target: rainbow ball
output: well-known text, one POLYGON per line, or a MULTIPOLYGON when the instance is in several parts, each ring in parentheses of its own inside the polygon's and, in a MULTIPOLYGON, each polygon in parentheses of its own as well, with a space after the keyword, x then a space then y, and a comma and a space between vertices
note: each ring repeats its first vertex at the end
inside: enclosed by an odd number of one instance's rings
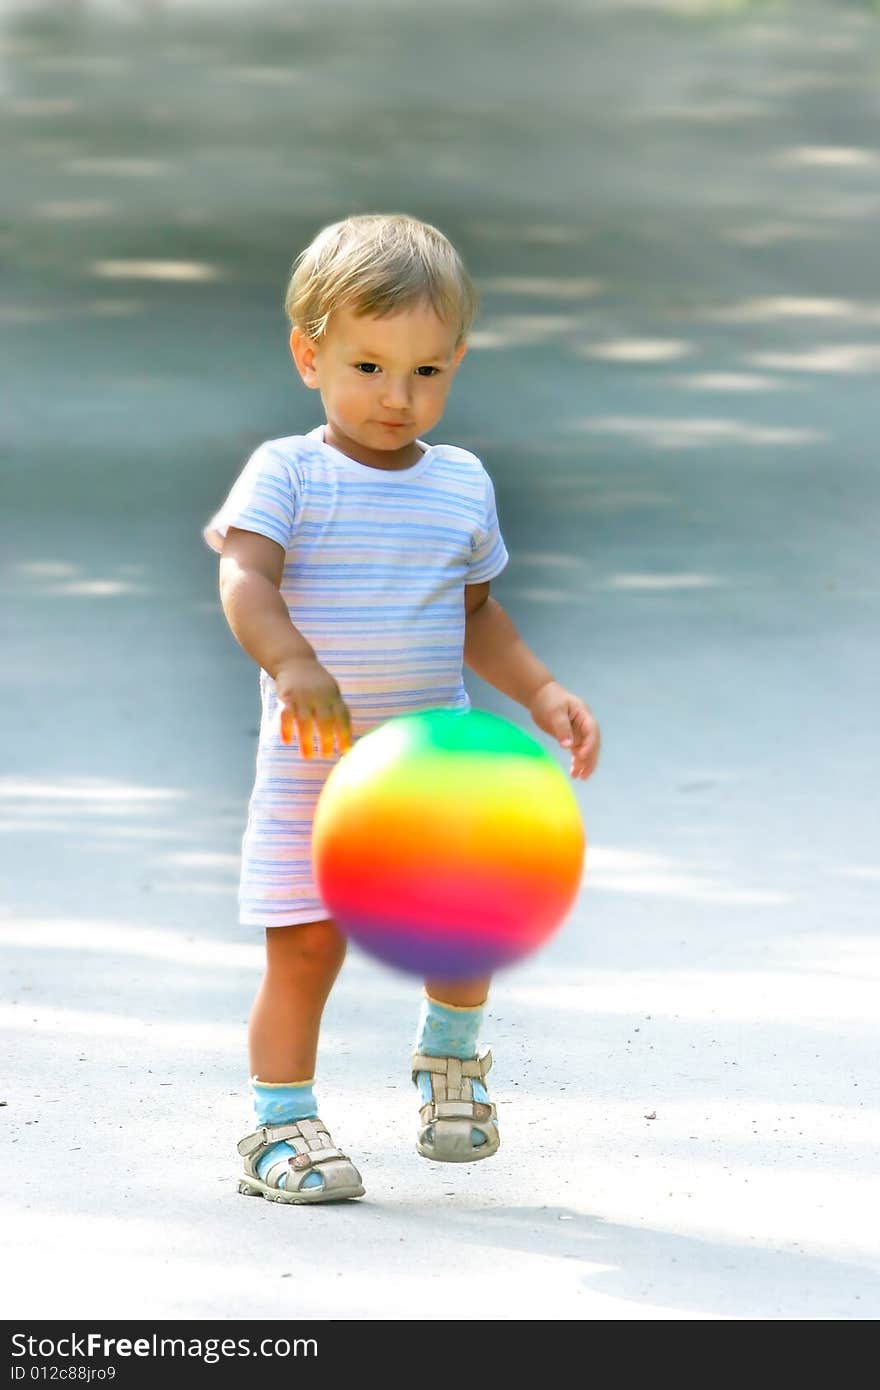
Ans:
POLYGON ((531 954, 557 930, 573 905, 582 875, 586 841, 577 802, 566 775, 537 742, 510 721, 485 711, 433 709, 391 718, 361 737, 332 769, 322 789, 313 821, 312 858, 318 890, 338 927, 369 954, 403 971, 450 980, 480 976, 531 954))

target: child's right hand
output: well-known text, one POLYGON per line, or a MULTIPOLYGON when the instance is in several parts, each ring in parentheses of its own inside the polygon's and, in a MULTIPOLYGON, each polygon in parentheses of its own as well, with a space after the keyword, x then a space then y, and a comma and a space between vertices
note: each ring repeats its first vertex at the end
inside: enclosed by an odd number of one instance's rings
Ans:
POLYGON ((351 717, 337 683, 329 671, 314 657, 296 657, 282 663, 274 677, 279 706, 279 729, 282 743, 291 744, 295 728, 303 758, 313 757, 313 740, 317 735, 321 757, 333 757, 335 736, 340 756, 352 747, 351 717))

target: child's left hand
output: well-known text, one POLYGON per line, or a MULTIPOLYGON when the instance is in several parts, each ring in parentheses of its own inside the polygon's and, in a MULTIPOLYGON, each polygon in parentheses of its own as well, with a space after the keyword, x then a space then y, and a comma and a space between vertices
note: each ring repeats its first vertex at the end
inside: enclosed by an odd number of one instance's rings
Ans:
POLYGON ((549 681, 537 691, 528 710, 537 726, 557 739, 563 747, 570 747, 572 751, 571 777, 585 779, 591 775, 597 764, 600 746, 599 727, 589 707, 579 698, 554 681, 549 681))

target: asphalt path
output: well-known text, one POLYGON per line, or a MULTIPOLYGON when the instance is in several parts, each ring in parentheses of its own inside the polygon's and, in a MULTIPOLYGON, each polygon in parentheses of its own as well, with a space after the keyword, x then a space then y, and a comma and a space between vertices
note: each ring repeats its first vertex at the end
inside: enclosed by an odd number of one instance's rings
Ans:
MULTIPOLYGON (((2 636, 0 785, 3 971, 5 1316, 26 1318, 643 1320, 872 1319, 880 1313, 876 1212, 878 915, 877 252, 880 21, 869 5, 661 3, 355 5, 321 7, 10 3, 0 19, 3 174, 2 636), (321 423, 286 354, 281 299, 292 257, 325 221, 368 210, 405 210, 440 225, 460 247, 482 292, 482 315, 436 436, 476 450, 493 476, 511 562, 492 590, 549 668, 596 710, 605 740, 599 772, 575 788, 589 839, 587 875, 570 919, 539 955, 496 977, 486 1024, 503 1148, 488 1164, 434 1166, 415 1154, 416 1098, 407 1070, 420 986, 352 950, 325 1012, 317 1083, 321 1114, 364 1172, 367 1198, 338 1207, 290 1208, 238 1197, 235 1142, 249 1127, 245 1022, 261 972, 262 942, 236 922, 237 863, 256 744, 257 672, 226 629, 201 528, 256 443, 321 423)), ((472 702, 530 727, 527 712, 468 673, 472 702)))

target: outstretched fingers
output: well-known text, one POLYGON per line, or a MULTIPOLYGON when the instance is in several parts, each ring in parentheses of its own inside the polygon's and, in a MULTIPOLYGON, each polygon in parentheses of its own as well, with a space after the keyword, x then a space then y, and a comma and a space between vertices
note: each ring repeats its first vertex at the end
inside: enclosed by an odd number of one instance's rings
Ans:
POLYGON ((304 709, 298 706, 292 709, 282 704, 279 708, 279 734, 282 744, 292 745, 295 735, 302 757, 312 759, 316 754, 323 758, 332 758, 337 750, 341 756, 352 747, 351 722, 347 710, 331 711, 321 714, 314 708, 304 709))

